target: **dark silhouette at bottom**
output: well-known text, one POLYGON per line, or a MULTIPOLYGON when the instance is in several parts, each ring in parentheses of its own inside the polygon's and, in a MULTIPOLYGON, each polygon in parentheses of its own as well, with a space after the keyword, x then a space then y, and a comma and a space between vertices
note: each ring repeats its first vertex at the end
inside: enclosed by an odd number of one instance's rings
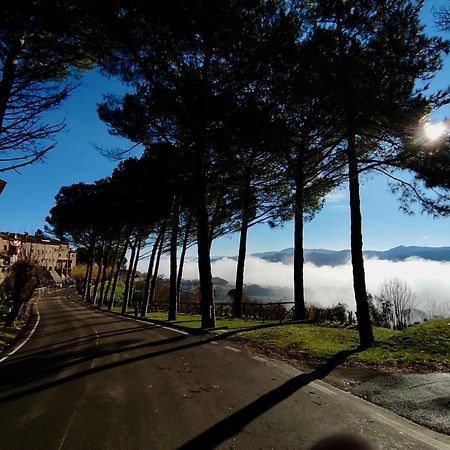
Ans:
POLYGON ((322 439, 318 442, 312 446, 310 450, 372 450, 373 448, 368 442, 359 436, 346 433, 341 434, 335 434, 322 439))

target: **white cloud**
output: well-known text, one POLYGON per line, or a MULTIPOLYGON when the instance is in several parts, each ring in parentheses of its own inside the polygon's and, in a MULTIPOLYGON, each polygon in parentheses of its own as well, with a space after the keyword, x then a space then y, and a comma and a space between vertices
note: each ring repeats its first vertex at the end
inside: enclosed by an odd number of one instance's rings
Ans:
MULTIPOLYGON (((433 299, 438 305, 450 304, 450 262, 427 261, 419 258, 411 258, 405 261, 396 262, 374 259, 368 259, 365 264, 367 291, 376 295, 382 282, 390 278, 395 277, 404 280, 416 295, 420 307, 425 307, 426 300, 433 299)), ((323 305, 330 305, 340 302, 346 303, 350 308, 354 308, 351 263, 335 266, 317 266, 308 262, 304 267, 305 288, 307 301, 323 305)), ((245 271, 245 283, 292 288, 293 284, 293 265, 266 261, 257 257, 247 256, 245 271)), ((223 258, 212 262, 212 268, 213 276, 221 277, 233 284, 235 279, 236 261, 230 258, 223 258)), ((197 261, 186 261, 183 279, 198 279, 197 261)), ((167 258, 162 258, 160 272, 167 276, 169 272, 169 262, 167 258)))
POLYGON ((336 190, 329 193, 325 196, 325 200, 328 202, 333 203, 342 202, 347 200, 347 193, 343 191, 337 190, 336 192, 336 190))

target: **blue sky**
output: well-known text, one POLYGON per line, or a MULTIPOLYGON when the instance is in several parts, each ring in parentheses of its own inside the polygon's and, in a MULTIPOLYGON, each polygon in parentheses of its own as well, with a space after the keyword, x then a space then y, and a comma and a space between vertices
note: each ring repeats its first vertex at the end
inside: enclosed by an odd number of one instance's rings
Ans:
MULTIPOLYGON (((0 231, 33 233, 37 228, 43 228, 46 215, 54 203, 54 197, 61 186, 83 181, 90 182, 110 174, 117 163, 104 158, 96 149, 94 145, 123 147, 127 145, 125 140, 109 135, 107 128, 97 117, 96 106, 106 92, 122 92, 123 88, 116 80, 101 77, 97 72, 93 71, 83 75, 81 87, 58 109, 50 114, 51 119, 57 121, 65 118, 68 128, 58 136, 56 149, 49 153, 44 163, 21 169, 20 173, 8 172, 0 176, 8 183, 0 198, 0 231)), ((385 180, 378 176, 365 181, 361 190, 362 200, 364 243, 365 249, 386 249, 400 244, 409 245, 450 246, 450 219, 435 219, 421 215, 407 216, 400 212, 398 201, 389 191, 385 180)), ((321 248, 338 249, 349 248, 349 217, 347 192, 344 187, 331 195, 322 211, 305 228, 305 246, 309 248, 321 248)), ((257 226, 250 230, 248 242, 249 253, 292 247, 293 226, 288 222, 284 227, 273 230, 266 225, 257 226)), ((234 235, 219 239, 213 244, 212 253, 216 255, 236 255, 238 246, 238 237, 234 235)), ((450 80, 450 60, 448 57, 444 69, 432 83, 432 88, 444 87, 450 80)), ((443 2, 427 1, 423 16, 426 23, 431 24, 430 8, 443 2)), ((445 115, 450 116, 450 108, 434 113, 433 119, 442 119, 445 115)), ((428 28, 435 32, 433 25, 428 28)))

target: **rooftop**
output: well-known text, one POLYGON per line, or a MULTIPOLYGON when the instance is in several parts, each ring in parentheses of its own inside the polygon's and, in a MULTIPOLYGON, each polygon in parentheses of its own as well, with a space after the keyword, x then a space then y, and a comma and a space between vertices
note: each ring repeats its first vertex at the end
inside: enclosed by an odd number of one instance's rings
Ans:
POLYGON ((0 238, 9 239, 7 240, 16 239, 22 242, 38 243, 42 244, 59 245, 68 245, 68 242, 60 240, 50 238, 45 236, 25 234, 16 233, 8 232, 0 232, 0 238))

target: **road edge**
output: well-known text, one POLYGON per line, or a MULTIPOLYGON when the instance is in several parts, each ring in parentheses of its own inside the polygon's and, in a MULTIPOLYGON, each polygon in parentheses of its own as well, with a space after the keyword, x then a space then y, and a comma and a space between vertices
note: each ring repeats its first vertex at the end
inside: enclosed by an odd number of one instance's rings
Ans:
POLYGON ((28 320, 25 325, 11 341, 9 345, 0 353, 0 364, 7 360, 8 358, 22 348, 30 339, 32 337, 38 326, 40 321, 40 315, 39 311, 38 306, 39 297, 31 299, 30 307, 30 315, 28 320))
POLYGON ((133 314, 124 313, 126 314, 113 311, 106 310, 100 307, 83 302, 78 299, 78 302, 82 305, 86 307, 103 313, 112 315, 139 322, 149 323, 163 327, 163 328, 178 332, 182 332, 186 334, 195 335, 208 335, 212 330, 193 329, 193 328, 186 327, 176 324, 168 323, 167 321, 163 321, 156 319, 152 319, 140 317, 133 314))

